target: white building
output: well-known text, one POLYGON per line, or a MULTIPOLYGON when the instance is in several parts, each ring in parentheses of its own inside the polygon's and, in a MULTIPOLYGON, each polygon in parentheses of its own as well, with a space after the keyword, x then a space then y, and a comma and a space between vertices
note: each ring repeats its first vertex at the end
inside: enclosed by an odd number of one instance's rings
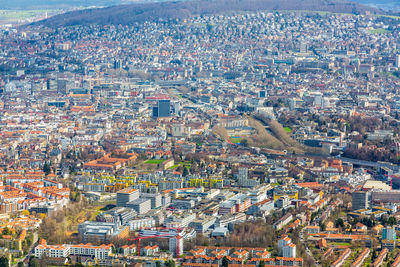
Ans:
POLYGON ((71 255, 80 256, 87 256, 92 257, 98 259, 107 259, 108 257, 112 252, 112 245, 106 245, 94 246, 90 244, 81 244, 77 245, 69 245, 71 249, 70 252, 71 255))
POLYGON ((278 240, 278 247, 280 255, 287 258, 295 258, 296 256, 296 245, 292 243, 292 241, 287 235, 283 235, 281 239, 278 240))
POLYGON ((55 258, 65 258, 69 256, 70 254, 70 247, 65 245, 47 245, 46 243, 42 243, 35 247, 35 257, 40 258, 44 255, 55 258))
POLYGON ((283 257, 290 258, 295 258, 296 256, 296 245, 292 243, 289 244, 283 247, 282 252, 283 257))
POLYGON ((176 257, 177 255, 177 251, 179 245, 179 255, 183 254, 183 248, 184 250, 183 243, 183 239, 181 236, 178 240, 178 238, 170 238, 169 241, 169 251, 175 255, 176 257), (178 242, 178 247, 177 245, 178 242))
POLYGON ((281 237, 282 238, 278 240, 278 247, 279 251, 282 251, 282 248, 291 243, 292 243, 291 239, 286 235, 284 235, 281 237))
POLYGON ((71 255, 77 256, 81 256, 92 257, 96 259, 107 259, 112 252, 112 245, 105 245, 95 246, 91 244, 85 244, 71 245, 67 244, 57 245, 47 245, 46 240, 40 240, 39 245, 35 247, 35 252, 34 250, 35 257, 40 258, 44 255, 54 258, 65 258, 71 255))

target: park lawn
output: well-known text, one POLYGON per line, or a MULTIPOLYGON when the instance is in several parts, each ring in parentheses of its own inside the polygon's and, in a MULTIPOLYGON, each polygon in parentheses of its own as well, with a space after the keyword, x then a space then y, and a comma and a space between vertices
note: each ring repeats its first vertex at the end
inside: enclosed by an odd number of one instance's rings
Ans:
POLYGON ((283 127, 286 133, 292 133, 292 129, 289 127, 283 127))
POLYGON ((192 164, 191 162, 179 162, 179 163, 172 166, 167 169, 174 169, 180 166, 182 166, 188 169, 190 169, 190 168, 192 164))
POLYGON ((181 164, 184 165, 182 166, 189 170, 191 168, 192 164, 190 163, 185 163, 181 164))
POLYGON ((351 246, 351 244, 347 242, 334 242, 336 243, 332 243, 332 245, 341 246, 351 246))
POLYGON ((235 144, 240 144, 240 143, 242 139, 243 138, 232 138, 231 136, 230 141, 235 144))
POLYGON ((166 160, 156 159, 150 159, 152 160, 148 160, 143 163, 147 164, 159 164, 164 162, 166 160))
POLYGON ((39 15, 43 15, 47 12, 49 13, 53 13, 57 10, 45 9, 41 9, 43 10, 0 10, 0 18, 1 20, 12 21, 16 21, 30 18, 34 18, 34 17, 39 15))
POLYGON ((174 169, 178 167, 179 165, 180 164, 176 164, 172 166, 167 169, 174 169))
POLYGON ((188 169, 191 169, 189 168, 193 165, 192 164, 191 162, 180 162, 179 164, 188 169))
POLYGON ((394 19, 400 19, 400 16, 388 15, 378 15, 378 17, 384 17, 394 19))
POLYGON ((379 29, 372 29, 368 30, 369 33, 374 34, 380 34, 389 32, 388 30, 381 28, 377 28, 379 29))
POLYGON ((371 266, 372 261, 370 257, 370 256, 364 261, 363 266, 371 266))

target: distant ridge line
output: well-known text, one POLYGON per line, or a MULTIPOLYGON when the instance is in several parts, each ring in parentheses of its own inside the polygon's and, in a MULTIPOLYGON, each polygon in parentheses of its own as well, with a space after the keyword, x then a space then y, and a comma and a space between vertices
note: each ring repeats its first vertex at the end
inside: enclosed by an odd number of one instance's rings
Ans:
POLYGON ((117 25, 127 25, 147 21, 154 21, 176 19, 182 19, 202 15, 210 15, 223 14, 231 12, 250 11, 262 11, 297 10, 324 11, 336 13, 342 13, 365 14, 368 12, 372 14, 386 14, 383 10, 344 0, 245 0, 195 0, 191 1, 183 1, 144 3, 132 4, 82 10, 69 12, 62 14, 31 24, 32 25, 40 25, 53 28, 66 26, 95 24, 102 25, 112 24, 117 25))

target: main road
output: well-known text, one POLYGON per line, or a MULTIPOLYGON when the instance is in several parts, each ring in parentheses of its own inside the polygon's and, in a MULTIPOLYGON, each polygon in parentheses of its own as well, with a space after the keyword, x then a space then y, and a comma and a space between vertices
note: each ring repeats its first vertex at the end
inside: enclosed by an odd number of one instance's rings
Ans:
MULTIPOLYGON (((299 154, 295 154, 287 153, 286 155, 282 154, 286 152, 287 151, 280 151, 283 153, 279 155, 274 155, 278 157, 288 158, 292 158, 301 156, 308 157, 323 158, 328 159, 328 158, 332 159, 336 158, 341 160, 343 162, 351 163, 354 165, 362 166, 367 167, 375 167, 373 168, 385 167, 390 169, 394 171, 394 172, 398 172, 400 169, 398 164, 394 164, 386 162, 378 162, 362 160, 343 157, 334 157, 330 155, 320 154, 309 153, 299 154)), ((268 155, 270 153, 263 153, 268 155)), ((261 152, 262 154, 262 149, 261 152)))

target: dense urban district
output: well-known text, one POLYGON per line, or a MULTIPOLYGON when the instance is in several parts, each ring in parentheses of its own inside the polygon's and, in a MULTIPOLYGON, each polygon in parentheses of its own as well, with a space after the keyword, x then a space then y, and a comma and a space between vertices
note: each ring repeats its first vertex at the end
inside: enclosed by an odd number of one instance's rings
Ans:
POLYGON ((207 266, 240 267, 291 266, 400 266, 400 250, 396 233, 400 230, 400 171, 400 18, 391 16, 336 14, 324 12, 270 12, 266 11, 159 21, 123 26, 75 26, 53 29, 36 26, 0 28, 0 266, 91 266, 200 267, 207 266))

